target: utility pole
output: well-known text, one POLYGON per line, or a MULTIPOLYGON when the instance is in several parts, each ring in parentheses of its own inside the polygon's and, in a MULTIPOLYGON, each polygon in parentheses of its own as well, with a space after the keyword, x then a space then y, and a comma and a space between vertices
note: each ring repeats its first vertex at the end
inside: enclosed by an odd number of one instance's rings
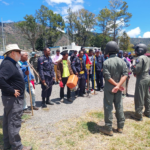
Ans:
POLYGON ((3 46, 3 52, 5 52, 5 44, 4 37, 3 24, 2 18, 1 17, 2 29, 2 34, 3 46))

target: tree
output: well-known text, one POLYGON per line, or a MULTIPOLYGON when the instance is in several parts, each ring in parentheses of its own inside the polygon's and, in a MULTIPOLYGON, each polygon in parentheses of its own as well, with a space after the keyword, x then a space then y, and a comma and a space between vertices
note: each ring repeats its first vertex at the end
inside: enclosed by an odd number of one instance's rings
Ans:
MULTIPOLYGON (((51 10, 49 10, 46 6, 42 5, 40 9, 36 11, 36 17, 38 21, 38 22, 42 27, 42 37, 39 38, 43 40, 40 42, 43 42, 43 47, 47 46, 49 47, 53 46, 57 39, 60 34, 62 34, 58 29, 58 28, 62 30, 64 30, 65 24, 63 19, 61 15, 60 17, 60 14, 56 14, 51 10)), ((37 47, 41 47, 39 46, 37 45, 37 47)))
MULTIPOLYGON (((73 12, 73 30, 75 34, 76 42, 80 45, 85 46, 87 44, 88 46, 88 41, 92 40, 91 39, 91 35, 90 37, 91 34, 90 34, 93 29, 94 31, 94 27, 96 24, 96 19, 95 14, 92 14, 94 13, 87 11, 89 10, 82 9, 80 10, 79 10, 75 12, 73 12)), ((68 18, 69 20, 69 17, 68 18)))
POLYGON ((107 7, 103 9, 99 12, 99 13, 97 17, 98 22, 98 26, 100 27, 103 34, 104 35, 108 35, 108 33, 109 29, 108 24, 110 21, 110 17, 111 13, 109 9, 107 9, 107 7))
POLYGON ((103 34, 96 34, 92 41, 92 42, 91 46, 100 47, 101 47, 102 51, 105 49, 107 43, 112 40, 112 38, 108 36, 103 36, 103 34))
POLYGON ((40 36, 42 32, 41 29, 41 27, 38 23, 37 25, 36 18, 31 15, 27 15, 24 17, 25 21, 22 21, 16 24, 16 26, 20 29, 20 33, 23 34, 24 38, 26 38, 30 43, 32 47, 33 51, 35 51, 35 45, 36 41, 40 36))
POLYGON ((128 12, 127 13, 128 7, 128 6, 126 2, 121 0, 111 0, 109 1, 110 5, 110 10, 111 14, 110 19, 111 19, 109 23, 109 27, 111 28, 110 32, 111 31, 113 36, 113 40, 116 41, 116 37, 117 37, 119 31, 121 31, 123 27, 128 27, 129 25, 128 23, 130 19, 132 16, 132 14, 128 12))
POLYGON ((124 50, 128 50, 128 48, 130 44, 130 36, 129 38, 126 32, 123 32, 123 34, 120 38, 119 36, 119 42, 120 40, 119 45, 120 49, 124 50))

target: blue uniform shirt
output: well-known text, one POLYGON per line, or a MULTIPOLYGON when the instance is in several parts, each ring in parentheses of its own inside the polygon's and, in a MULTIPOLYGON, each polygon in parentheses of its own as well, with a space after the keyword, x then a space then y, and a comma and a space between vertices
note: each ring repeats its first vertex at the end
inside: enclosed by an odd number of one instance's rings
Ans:
POLYGON ((74 74, 79 73, 80 73, 80 71, 84 71, 86 74, 87 71, 85 63, 85 61, 82 57, 82 70, 81 69, 81 65, 80 61, 81 61, 79 58, 80 57, 75 57, 73 61, 72 62, 71 67, 74 73, 74 74))
POLYGON ((44 55, 38 59, 38 68, 39 74, 42 80, 45 80, 45 77, 43 76, 54 77, 54 68, 52 60, 50 57, 47 57, 44 55))
POLYGON ((96 67, 95 66, 96 71, 101 71, 103 68, 103 62, 105 61, 103 55, 99 55, 98 58, 96 55, 95 60, 95 65, 96 67))
POLYGON ((30 81, 34 79, 34 77, 31 72, 30 69, 30 67, 28 67, 28 64, 29 63, 25 62, 19 61, 18 63, 20 66, 23 73, 25 83, 26 82, 28 82, 28 78, 26 74, 25 73, 27 70, 27 66, 28 68, 29 74, 29 79, 30 81))

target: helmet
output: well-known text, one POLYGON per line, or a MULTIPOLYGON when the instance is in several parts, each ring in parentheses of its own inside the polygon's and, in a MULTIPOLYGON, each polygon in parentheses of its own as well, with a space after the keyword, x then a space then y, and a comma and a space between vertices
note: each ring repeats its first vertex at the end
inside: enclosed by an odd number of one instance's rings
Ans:
POLYGON ((105 50, 105 54, 112 53, 116 54, 117 53, 119 52, 119 48, 116 42, 115 41, 111 41, 107 43, 106 46, 105 50))
POLYGON ((135 54, 136 52, 137 56, 144 55, 145 54, 147 50, 147 46, 145 44, 141 43, 137 45, 136 44, 135 50, 135 54))

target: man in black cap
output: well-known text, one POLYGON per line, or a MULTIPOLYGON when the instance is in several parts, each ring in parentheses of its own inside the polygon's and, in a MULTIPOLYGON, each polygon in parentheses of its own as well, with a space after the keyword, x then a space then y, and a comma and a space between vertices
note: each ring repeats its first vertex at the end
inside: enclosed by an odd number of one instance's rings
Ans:
MULTIPOLYGON (((57 70, 58 80, 59 78, 61 88, 60 89, 60 96, 61 100, 59 101, 64 102, 64 88, 68 80, 69 76, 73 74, 73 70, 72 72, 70 61, 68 59, 68 50, 66 50, 61 53, 63 56, 62 60, 59 61, 57 66, 57 70)), ((71 92, 68 86, 67 88, 67 99, 69 102, 73 102, 72 101, 70 97, 71 97, 71 92)))
POLYGON ((42 80, 41 86, 42 88, 42 95, 41 93, 42 99, 42 107, 44 108, 48 106, 45 104, 53 105, 55 104, 51 102, 50 98, 52 90, 53 81, 55 80, 54 74, 54 70, 52 60, 49 56, 50 56, 50 49, 48 48, 44 48, 44 55, 38 59, 38 62, 39 74, 42 80), (50 88, 46 89, 46 88, 45 84, 46 85, 50 88), (45 97, 46 99, 46 104, 45 101, 45 97))
POLYGON ((55 77, 56 81, 55 84, 58 84, 57 72, 57 68, 58 60, 59 62, 62 58, 62 54, 61 56, 60 51, 59 49, 56 50, 56 54, 52 59, 52 60, 54 64, 55 77))
POLYGON ((70 61, 72 64, 73 60, 77 57, 77 50, 74 50, 73 54, 70 56, 70 61))
POLYGON ((76 95, 78 95, 78 91, 79 89, 79 96, 80 96, 84 97, 85 95, 84 96, 85 90, 85 85, 86 81, 85 77, 85 73, 89 73, 88 74, 90 73, 88 72, 87 71, 84 59, 83 58, 84 52, 85 51, 81 50, 79 52, 79 57, 76 57, 72 63, 72 67, 74 74, 78 75, 79 80, 78 81, 78 86, 79 88, 76 93, 76 95))

